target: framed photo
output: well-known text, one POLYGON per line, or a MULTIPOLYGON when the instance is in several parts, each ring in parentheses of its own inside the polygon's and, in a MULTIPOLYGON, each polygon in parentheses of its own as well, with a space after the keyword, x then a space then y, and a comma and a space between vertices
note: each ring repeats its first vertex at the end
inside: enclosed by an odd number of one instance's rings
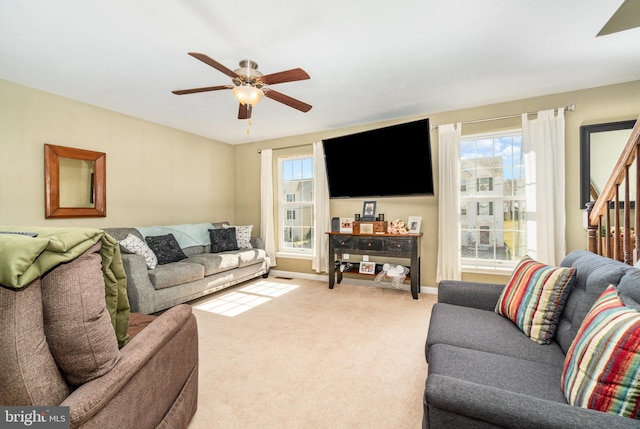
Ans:
POLYGON ((360 234, 373 234, 374 232, 373 223, 360 223, 359 228, 360 226, 360 234))
POLYGON ((363 211, 362 215, 361 220, 368 220, 372 221, 375 220, 376 208, 376 201, 364 201, 363 207, 363 211))
POLYGON ((353 233, 353 225, 354 219, 352 218, 340 218, 340 232, 343 233, 353 233))
POLYGON ((409 233, 416 233, 414 234, 420 233, 422 216, 410 216, 409 215, 408 220, 409 233))
POLYGON ((375 262, 366 262, 362 261, 364 262, 360 262, 359 271, 359 273, 364 274, 371 274, 371 275, 375 274, 375 266, 376 266, 375 262))

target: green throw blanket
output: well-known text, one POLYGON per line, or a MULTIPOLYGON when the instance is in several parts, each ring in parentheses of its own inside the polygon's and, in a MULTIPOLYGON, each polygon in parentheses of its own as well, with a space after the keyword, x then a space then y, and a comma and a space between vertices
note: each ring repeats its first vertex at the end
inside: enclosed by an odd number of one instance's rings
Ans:
POLYGON ((10 288, 22 288, 61 263, 68 262, 81 255, 99 241, 102 242, 101 256, 105 287, 106 304, 121 348, 129 341, 128 328, 130 308, 126 290, 127 282, 119 247, 118 241, 100 229, 61 227, 60 228, 46 227, 4 226, 0 225, 0 284, 10 288), (37 237, 13 233, 36 233, 37 237))

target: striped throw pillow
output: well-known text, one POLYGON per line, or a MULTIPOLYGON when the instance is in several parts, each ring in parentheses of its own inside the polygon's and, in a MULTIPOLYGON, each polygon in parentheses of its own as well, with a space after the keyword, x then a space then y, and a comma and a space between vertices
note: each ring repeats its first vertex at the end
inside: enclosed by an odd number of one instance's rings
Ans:
POLYGON ((496 305, 495 312, 506 317, 515 323, 521 331, 534 341, 540 344, 548 344, 553 337, 574 277, 575 268, 549 266, 536 261, 526 255, 515 268, 496 305))
POLYGON ((598 299, 585 318, 566 356, 560 385, 569 404, 637 419, 639 418, 640 396, 640 312, 630 307, 625 306, 619 297, 615 287, 609 286, 598 299))

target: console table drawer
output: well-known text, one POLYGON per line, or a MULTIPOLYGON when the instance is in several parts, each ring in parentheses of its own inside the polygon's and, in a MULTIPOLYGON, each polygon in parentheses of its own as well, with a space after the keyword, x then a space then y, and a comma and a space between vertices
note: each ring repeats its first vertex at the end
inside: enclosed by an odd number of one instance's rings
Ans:
POLYGON ((331 238, 336 249, 355 249, 356 243, 356 238, 351 236, 339 236, 331 238))
POLYGON ((395 238, 389 241, 388 239, 387 248, 388 252, 390 253, 399 255, 404 254, 410 255, 412 250, 412 240, 409 238, 406 239, 402 238, 395 238))
POLYGON ((380 251, 384 250, 385 238, 361 237, 358 240, 358 244, 357 248, 360 250, 376 251, 380 251))

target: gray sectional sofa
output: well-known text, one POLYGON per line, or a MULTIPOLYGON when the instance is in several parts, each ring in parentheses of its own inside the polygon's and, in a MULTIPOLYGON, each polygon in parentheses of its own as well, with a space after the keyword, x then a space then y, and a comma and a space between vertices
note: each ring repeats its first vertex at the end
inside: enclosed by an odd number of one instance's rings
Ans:
POLYGON ((625 290, 627 295, 625 305, 637 309, 640 298, 640 269, 585 251, 574 251, 567 255, 560 265, 576 268, 575 278, 560 317, 555 335, 550 344, 541 345, 531 340, 510 320, 494 311, 504 285, 456 281, 441 281, 438 290, 438 301, 433 308, 425 346, 428 373, 423 400, 424 411, 423 429, 457 428, 503 428, 524 429, 555 428, 559 429, 576 428, 640 428, 639 420, 567 404, 561 385, 561 379, 565 357, 585 317, 602 292, 612 283, 618 291, 625 290))
POLYGON ((121 246, 123 264, 127 277, 127 292, 132 312, 151 314, 261 276, 267 278, 270 267, 270 260, 266 254, 262 240, 258 237, 250 237, 251 248, 246 247, 235 250, 212 253, 208 229, 221 229, 230 223, 225 221, 212 223, 175 225, 148 227, 130 227, 104 228, 105 232, 119 241, 126 239, 129 233, 144 241, 145 235, 173 233, 187 258, 174 262, 158 265, 150 270, 144 256, 129 251, 121 246))

